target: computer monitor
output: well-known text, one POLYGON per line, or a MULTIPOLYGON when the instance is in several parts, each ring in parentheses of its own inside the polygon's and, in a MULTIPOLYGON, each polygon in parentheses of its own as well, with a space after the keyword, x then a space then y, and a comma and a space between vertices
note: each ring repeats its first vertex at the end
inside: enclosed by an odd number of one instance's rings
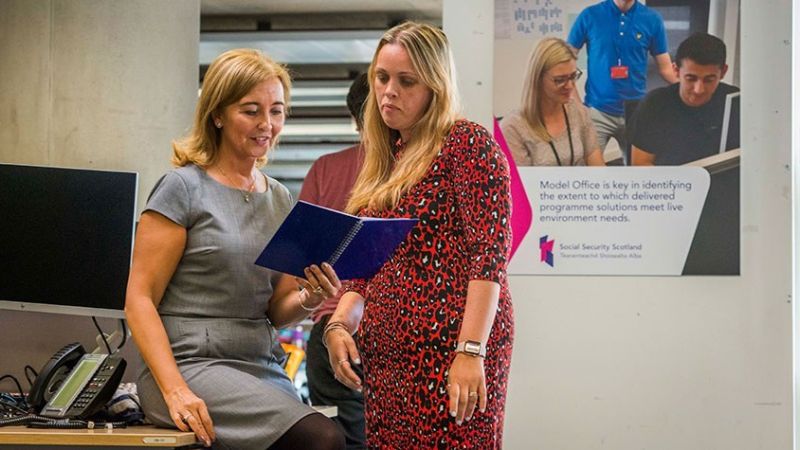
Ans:
POLYGON ((719 153, 734 149, 740 148, 740 92, 728 93, 725 100, 721 130, 719 153))
POLYGON ((0 164, 0 292, 0 309, 6 309, 123 318, 125 294, 132 254, 138 175, 131 172, 110 171, 0 164))

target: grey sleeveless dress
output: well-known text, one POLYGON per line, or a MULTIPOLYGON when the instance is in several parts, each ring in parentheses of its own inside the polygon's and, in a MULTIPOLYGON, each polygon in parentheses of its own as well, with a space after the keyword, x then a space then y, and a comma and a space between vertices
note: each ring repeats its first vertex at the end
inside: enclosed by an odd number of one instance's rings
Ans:
MULTIPOLYGON (((266 449, 299 420, 315 411, 301 402, 280 364, 285 356, 275 338, 275 332, 266 315, 269 300, 280 274, 255 265, 256 257, 292 207, 293 202, 287 189, 270 177, 266 193, 252 193, 247 203, 241 191, 219 184, 197 166, 191 165, 169 172, 159 180, 150 195, 145 210, 157 212, 187 229, 186 248, 158 308, 179 368, 191 390, 207 404, 217 437, 214 448, 237 450, 266 449)), ((145 415, 157 426, 174 427, 163 398, 149 369, 144 365, 138 379, 138 391, 145 415)))

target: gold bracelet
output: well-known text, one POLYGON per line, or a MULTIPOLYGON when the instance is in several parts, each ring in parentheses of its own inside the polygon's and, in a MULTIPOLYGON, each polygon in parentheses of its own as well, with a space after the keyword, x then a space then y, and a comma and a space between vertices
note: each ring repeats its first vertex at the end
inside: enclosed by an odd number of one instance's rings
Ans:
POLYGON ((305 306, 302 300, 302 292, 307 290, 304 288, 302 288, 299 293, 298 296, 298 302, 302 309, 308 312, 314 312, 319 309, 324 301, 319 303, 316 307, 312 308, 305 306))
POLYGON ((328 323, 324 328, 321 340, 322 340, 323 346, 327 348, 327 344, 326 337, 329 332, 336 329, 340 329, 345 331, 349 334, 352 335, 352 334, 347 327, 345 323, 338 321, 334 321, 328 323))

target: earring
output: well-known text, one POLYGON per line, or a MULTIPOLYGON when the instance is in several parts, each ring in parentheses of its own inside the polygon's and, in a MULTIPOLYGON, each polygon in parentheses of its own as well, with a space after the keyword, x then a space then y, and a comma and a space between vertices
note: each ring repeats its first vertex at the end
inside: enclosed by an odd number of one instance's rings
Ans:
POLYGON ((215 125, 217 128, 221 128, 222 127, 222 123, 218 121, 217 122, 216 120, 215 125))

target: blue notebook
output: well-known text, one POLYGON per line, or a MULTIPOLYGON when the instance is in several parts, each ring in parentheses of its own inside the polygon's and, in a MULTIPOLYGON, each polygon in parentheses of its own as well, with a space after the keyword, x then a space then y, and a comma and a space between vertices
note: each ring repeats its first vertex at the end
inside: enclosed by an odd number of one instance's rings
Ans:
POLYGON ((303 269, 313 264, 319 265, 324 262, 331 264, 341 280, 372 277, 390 257, 418 221, 414 218, 394 218, 390 219, 359 217, 309 203, 300 200, 295 206, 258 257, 256 264, 270 269, 305 278, 303 269))

